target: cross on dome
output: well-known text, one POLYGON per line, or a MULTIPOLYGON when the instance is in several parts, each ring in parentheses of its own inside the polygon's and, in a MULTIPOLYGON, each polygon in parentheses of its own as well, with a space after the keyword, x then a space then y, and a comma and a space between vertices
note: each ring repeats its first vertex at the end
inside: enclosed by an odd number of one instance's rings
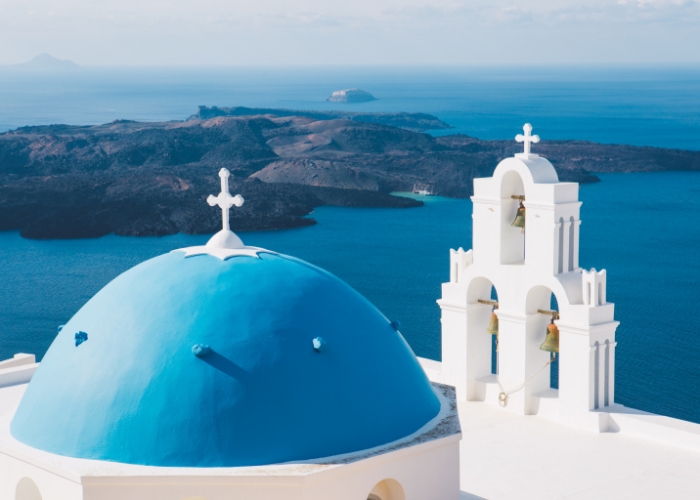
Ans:
POLYGON ((275 252, 256 247, 246 246, 238 236, 230 230, 229 219, 229 210, 231 206, 241 207, 245 201, 241 195, 232 196, 229 191, 228 180, 230 173, 227 169, 222 168, 219 173, 221 180, 221 191, 217 196, 209 195, 206 202, 211 206, 219 206, 222 211, 222 230, 213 235, 205 245, 184 248, 176 250, 185 252, 185 257, 207 254, 225 260, 232 257, 245 256, 259 258, 259 253, 267 253, 274 254, 275 252))
POLYGON ((523 154, 527 156, 531 154, 531 143, 537 143, 540 141, 540 137, 537 135, 531 135, 532 130, 533 128, 531 124, 527 123, 523 126, 524 134, 519 134, 515 136, 516 141, 524 143, 524 152, 523 154))
POLYGON ((207 201, 210 206, 218 205, 222 211, 222 221, 223 231, 230 231, 229 218, 229 210, 231 206, 241 207, 244 202, 244 198, 239 194, 231 197, 228 184, 228 180, 230 173, 226 168, 222 168, 219 173, 221 180, 221 191, 217 196, 209 195, 207 201))

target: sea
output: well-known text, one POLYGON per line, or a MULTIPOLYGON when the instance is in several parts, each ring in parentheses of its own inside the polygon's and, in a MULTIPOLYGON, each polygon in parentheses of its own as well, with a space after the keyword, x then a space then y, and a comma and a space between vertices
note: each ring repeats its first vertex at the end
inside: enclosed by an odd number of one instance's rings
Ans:
MULTIPOLYGON (((0 131, 33 125, 61 123, 88 125, 126 119, 149 121, 180 120, 196 112, 199 105, 240 106, 298 109, 423 112, 433 114, 454 127, 434 134, 460 133, 486 139, 512 139, 528 121, 543 139, 580 139, 606 143, 700 150, 700 68, 657 67, 651 68, 571 67, 518 68, 480 67, 375 67, 188 69, 87 68, 67 73, 40 73, 0 67, 0 131), (372 93, 379 100, 342 106, 324 101, 333 90, 357 87, 372 93)), ((700 334, 700 186, 700 172, 661 172, 599 175, 601 182, 581 186, 581 267, 608 270, 608 300, 616 303, 617 335, 616 402, 633 407, 700 423, 700 334)), ((244 242, 300 257, 333 272, 371 300, 391 320, 400 320, 402 332, 417 355, 440 360, 440 284, 448 280, 449 248, 471 248, 471 201, 427 196, 423 208, 385 209, 319 207, 311 215, 319 224, 295 230, 241 233, 244 242)), ((109 236, 96 239, 40 241, 22 239, 17 232, 0 232, 0 360, 24 351, 43 356, 58 330, 87 300, 114 277, 142 261, 177 248, 205 243, 207 236, 182 235, 136 238, 109 236)))

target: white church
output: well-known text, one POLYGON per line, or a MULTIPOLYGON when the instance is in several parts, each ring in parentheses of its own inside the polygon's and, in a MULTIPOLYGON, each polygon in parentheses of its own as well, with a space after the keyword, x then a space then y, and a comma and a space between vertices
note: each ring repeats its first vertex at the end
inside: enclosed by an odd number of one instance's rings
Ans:
POLYGON ((551 163, 530 150, 539 139, 528 123, 516 138, 525 151, 498 163, 492 177, 474 180, 472 250, 450 250, 449 282, 442 286, 442 362, 415 357, 395 324, 343 281, 307 262, 266 249, 247 246, 229 228, 229 210, 245 200, 228 192, 228 171, 221 169, 221 193, 206 200, 222 210, 222 229, 204 246, 179 249, 142 263, 114 279, 83 306, 60 331, 40 364, 28 353, 0 362, 0 500, 431 500, 700 498, 700 425, 624 407, 614 402, 616 332, 613 303, 606 301, 606 270, 581 269, 578 258, 581 218, 577 184, 560 182, 551 163))

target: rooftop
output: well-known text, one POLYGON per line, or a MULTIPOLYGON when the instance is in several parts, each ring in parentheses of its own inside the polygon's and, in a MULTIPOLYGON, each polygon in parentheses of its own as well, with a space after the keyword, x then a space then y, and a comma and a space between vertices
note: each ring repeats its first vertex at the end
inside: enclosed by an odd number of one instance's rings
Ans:
MULTIPOLYGON (((564 425, 558 420, 537 415, 527 416, 515 413, 492 403, 459 401, 458 407, 462 436, 460 447, 460 464, 461 500, 559 499, 576 500, 591 499, 696 498, 700 489, 700 452, 683 447, 695 447, 700 425, 642 412, 616 405, 609 415, 613 420, 622 422, 622 432, 593 432, 564 425), (664 440, 671 442, 675 438, 679 445, 663 444, 664 440)), ((420 358, 430 380, 440 379, 441 363, 420 358)))

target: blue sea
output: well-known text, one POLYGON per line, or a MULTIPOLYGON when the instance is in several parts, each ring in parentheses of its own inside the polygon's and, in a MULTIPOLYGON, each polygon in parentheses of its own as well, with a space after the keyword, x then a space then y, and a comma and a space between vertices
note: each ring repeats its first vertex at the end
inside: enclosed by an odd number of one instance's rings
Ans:
MULTIPOLYGON (((29 74, 0 69, 0 131, 26 125, 57 123, 88 124, 123 119, 151 120, 182 119, 195 112, 198 105, 281 107, 296 109, 337 109, 323 100, 334 90, 355 86, 374 93, 379 101, 346 107, 353 110, 429 112, 454 126, 448 133, 463 133, 483 138, 511 139, 528 120, 544 140, 568 138, 700 150, 700 69, 657 68, 645 69, 566 68, 514 69, 482 68, 311 68, 215 70, 88 70, 62 75, 29 74)), ((621 322, 618 332, 616 401, 629 406, 700 422, 700 400, 695 393, 700 380, 700 340, 695 329, 699 327, 700 247, 700 171, 601 175, 602 183, 582 186, 581 266, 608 270, 608 300, 616 302, 616 316, 621 322)), ((418 355, 436 359, 440 358, 439 285, 448 279, 449 248, 471 248, 471 201, 430 197, 424 207, 411 209, 356 209, 320 207, 313 214, 319 225, 295 230, 241 234, 245 242, 298 256, 337 274, 374 302, 390 319, 401 320, 402 332, 418 355)), ((175 248, 204 243, 208 237, 180 235, 155 238, 127 238, 112 236, 89 240, 55 241, 24 240, 15 232, 0 233, 0 360, 20 351, 43 355, 56 333, 57 326, 66 322, 88 299, 115 276, 142 261, 175 248)))

